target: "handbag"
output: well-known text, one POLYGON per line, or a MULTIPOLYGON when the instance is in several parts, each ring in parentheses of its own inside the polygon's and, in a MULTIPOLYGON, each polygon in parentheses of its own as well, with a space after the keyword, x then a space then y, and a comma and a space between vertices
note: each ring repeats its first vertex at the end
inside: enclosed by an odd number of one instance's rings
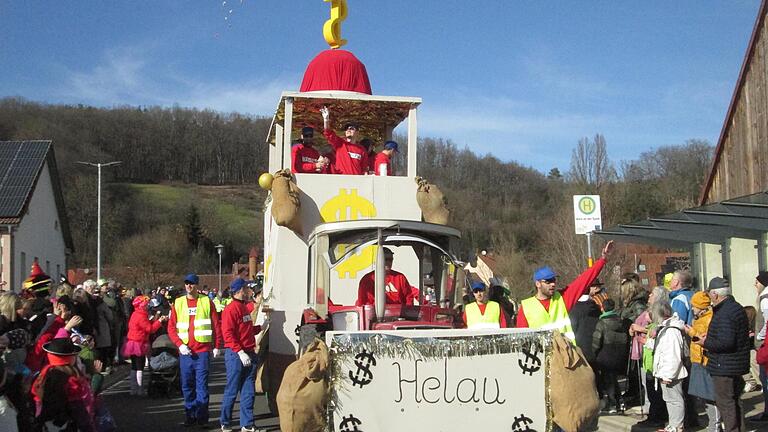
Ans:
POLYGON ((763 341, 763 344, 757 349, 756 358, 757 363, 765 368, 768 368, 768 343, 765 341, 763 341))

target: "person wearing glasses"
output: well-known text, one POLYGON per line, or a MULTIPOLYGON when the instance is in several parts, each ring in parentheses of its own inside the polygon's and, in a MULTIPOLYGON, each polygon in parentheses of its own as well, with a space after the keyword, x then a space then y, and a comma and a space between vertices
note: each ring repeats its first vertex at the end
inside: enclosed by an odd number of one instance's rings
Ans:
POLYGON ((475 299, 475 302, 466 305, 463 315, 463 319, 468 329, 506 328, 507 325, 505 316, 501 309, 499 303, 490 300, 488 290, 486 286, 483 282, 477 281, 471 284, 471 288, 475 299))
POLYGON ((189 274, 184 278, 185 294, 175 299, 168 322, 168 336, 179 349, 179 361, 182 393, 184 397, 185 419, 185 426, 199 425, 203 426, 207 424, 209 419, 209 398, 208 381, 211 356, 218 357, 221 343, 221 335, 218 315, 214 303, 206 296, 198 292, 199 277, 195 274, 189 274))
POLYGON ((598 277, 606 262, 606 258, 613 251, 613 241, 609 241, 604 248, 600 259, 595 262, 593 266, 587 269, 573 281, 565 287, 562 293, 557 292, 557 275, 550 267, 546 266, 536 269, 533 276, 536 291, 534 295, 521 301, 516 323, 517 328, 548 329, 556 329, 575 343, 575 336, 570 321, 569 312, 579 299, 589 288, 598 277))
POLYGON ((357 175, 362 175, 368 173, 369 167, 368 152, 365 147, 358 142, 360 138, 359 132, 359 126, 355 123, 348 123, 344 125, 345 138, 339 137, 333 130, 330 125, 330 114, 327 107, 323 107, 320 111, 324 122, 324 130, 323 134, 333 149, 335 154, 334 170, 336 174, 357 175))
MULTIPOLYGON (((403 274, 392 269, 393 257, 393 252, 388 248, 384 248, 385 260, 385 284, 386 304, 403 304, 412 305, 414 298, 412 292, 411 286, 407 279, 403 274)), ((356 306, 375 305, 375 272, 372 271, 364 275, 360 281, 358 291, 358 298, 356 302, 356 306)))
POLYGON ((292 158, 291 171, 294 173, 320 173, 324 171, 327 164, 328 160, 322 156, 314 147, 314 129, 311 127, 303 127, 301 133, 301 138, 300 142, 292 146, 291 153, 292 158))

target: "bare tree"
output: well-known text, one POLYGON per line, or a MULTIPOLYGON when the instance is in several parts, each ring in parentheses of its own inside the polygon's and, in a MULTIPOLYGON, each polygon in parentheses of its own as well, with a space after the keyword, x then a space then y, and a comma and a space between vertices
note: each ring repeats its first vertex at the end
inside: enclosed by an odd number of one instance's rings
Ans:
POLYGON ((613 164, 608 157, 607 146, 605 139, 601 134, 597 134, 592 141, 585 137, 579 140, 577 146, 572 152, 571 165, 570 171, 568 176, 570 180, 583 188, 587 188, 591 192, 597 192, 608 183, 616 180, 616 171, 613 164))

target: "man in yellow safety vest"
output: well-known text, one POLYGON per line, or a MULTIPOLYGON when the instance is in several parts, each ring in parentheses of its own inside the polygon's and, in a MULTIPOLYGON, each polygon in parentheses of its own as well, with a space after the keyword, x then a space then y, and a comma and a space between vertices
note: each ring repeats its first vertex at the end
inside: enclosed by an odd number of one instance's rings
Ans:
POLYGON ((209 402, 208 379, 211 356, 218 357, 221 344, 221 337, 219 319, 214 303, 205 295, 198 293, 199 277, 195 274, 188 274, 184 281, 186 295, 175 298, 168 323, 168 335, 179 349, 179 359, 181 382, 186 417, 185 426, 206 425, 209 419, 209 402))
POLYGON ((486 285, 482 282, 474 282, 471 286, 476 302, 466 305, 463 318, 468 329, 497 328, 505 328, 507 325, 505 317, 501 310, 499 303, 489 300, 489 295, 486 285))
POLYGON ((613 251, 613 242, 609 241, 603 249, 601 258, 596 261, 593 266, 587 269, 573 281, 563 290, 562 294, 556 291, 557 279, 556 273, 548 266, 538 268, 534 273, 533 279, 537 290, 534 295, 522 301, 517 316, 516 327, 520 328, 547 329, 556 329, 575 343, 575 336, 570 322, 569 311, 578 300, 593 283, 600 273, 605 264, 607 256, 613 251))

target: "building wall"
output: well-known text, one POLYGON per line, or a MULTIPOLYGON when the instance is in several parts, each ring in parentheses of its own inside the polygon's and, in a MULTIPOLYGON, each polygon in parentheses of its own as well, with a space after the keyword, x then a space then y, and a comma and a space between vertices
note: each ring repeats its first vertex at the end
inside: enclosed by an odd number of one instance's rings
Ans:
POLYGON ((758 273, 758 263, 756 251, 757 241, 755 240, 732 238, 730 242, 730 271, 729 278, 732 287, 734 298, 743 305, 755 305, 756 293, 754 286, 755 277, 758 273))
POLYGON ((34 189, 26 214, 22 216, 21 222, 14 232, 13 268, 14 274, 14 290, 19 290, 24 279, 28 277, 31 265, 36 257, 42 270, 55 279, 66 271, 66 247, 59 220, 49 168, 47 161, 34 189))
MULTIPOLYGON (((768 160, 768 27, 761 25, 755 35, 753 52, 745 69, 743 84, 737 91, 732 117, 727 120, 725 135, 719 145, 721 152, 720 158, 712 177, 712 183, 704 198, 705 203, 712 203, 735 197, 761 192, 768 189, 768 170, 764 169, 768 160)), ((765 14, 765 9, 761 8, 760 13, 765 14)))

